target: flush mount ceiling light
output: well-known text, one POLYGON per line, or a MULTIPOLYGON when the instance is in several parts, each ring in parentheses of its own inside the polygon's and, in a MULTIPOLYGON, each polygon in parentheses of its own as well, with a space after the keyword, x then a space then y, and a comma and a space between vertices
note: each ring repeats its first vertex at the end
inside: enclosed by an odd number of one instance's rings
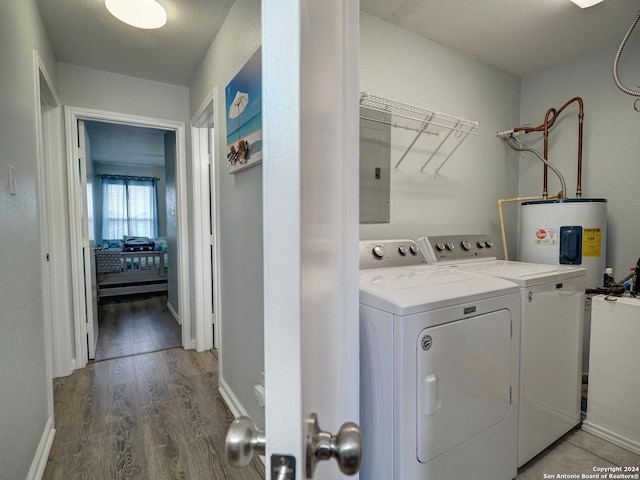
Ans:
POLYGON ((604 0, 571 0, 574 4, 578 5, 581 8, 587 8, 595 5, 602 2, 604 0))
POLYGON ((161 27, 166 24, 167 16, 165 9, 156 0, 105 0, 105 5, 108 11, 115 17, 121 21, 132 26, 143 29, 156 29, 161 27))

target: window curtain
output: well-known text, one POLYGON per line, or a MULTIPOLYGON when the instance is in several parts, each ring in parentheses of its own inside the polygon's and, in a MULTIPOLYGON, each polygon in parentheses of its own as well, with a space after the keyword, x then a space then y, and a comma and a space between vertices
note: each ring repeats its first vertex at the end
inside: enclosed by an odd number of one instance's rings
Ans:
POLYGON ((155 239, 158 235, 159 225, 157 190, 157 179, 144 177, 131 177, 108 175, 102 175, 102 239, 119 239, 125 236, 143 236, 155 239))

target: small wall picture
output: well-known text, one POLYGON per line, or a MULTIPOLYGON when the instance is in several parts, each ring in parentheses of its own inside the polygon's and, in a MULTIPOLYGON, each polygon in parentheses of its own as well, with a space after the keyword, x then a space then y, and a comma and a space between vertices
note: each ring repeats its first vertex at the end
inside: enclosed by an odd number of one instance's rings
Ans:
POLYGON ((229 166, 229 173, 235 173, 258 164, 262 162, 262 105, 261 94, 262 90, 261 73, 261 49, 259 48, 230 82, 225 89, 227 139, 227 159, 229 166))

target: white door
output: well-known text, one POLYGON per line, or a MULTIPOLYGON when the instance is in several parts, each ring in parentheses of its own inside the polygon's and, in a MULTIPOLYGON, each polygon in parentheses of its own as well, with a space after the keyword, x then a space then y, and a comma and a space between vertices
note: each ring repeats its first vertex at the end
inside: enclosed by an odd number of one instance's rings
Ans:
POLYGON ((93 172, 91 167, 89 138, 83 121, 78 121, 78 153, 79 179, 81 226, 84 273, 84 284, 86 321, 89 358, 94 360, 98 337, 97 288, 95 254, 95 246, 93 218, 93 172))
POLYGON ((357 1, 347 0, 308 1, 304 0, 274 0, 262 3, 263 113, 264 157, 263 170, 265 339, 266 437, 267 478, 277 478, 272 473, 288 455, 295 458, 295 478, 336 479, 342 477, 335 460, 320 462, 312 478, 307 473, 307 420, 314 412, 323 430, 336 434, 343 423, 359 421, 358 262, 358 25, 359 9, 357 1))

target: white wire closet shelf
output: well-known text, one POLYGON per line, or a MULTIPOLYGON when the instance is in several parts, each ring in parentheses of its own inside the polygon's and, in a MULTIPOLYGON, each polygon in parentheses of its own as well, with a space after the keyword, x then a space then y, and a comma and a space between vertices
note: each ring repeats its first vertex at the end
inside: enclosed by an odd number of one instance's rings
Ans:
POLYGON ((436 175, 453 154, 469 135, 477 135, 478 122, 412 105, 402 103, 365 92, 360 92, 360 118, 389 125, 396 128, 415 131, 416 136, 396 163, 395 167, 396 171, 401 163, 406 159, 408 154, 422 135, 444 136, 431 153, 420 169, 420 174, 424 173, 425 169, 434 158, 442 149, 444 145, 449 143, 453 146, 433 174, 436 175))

